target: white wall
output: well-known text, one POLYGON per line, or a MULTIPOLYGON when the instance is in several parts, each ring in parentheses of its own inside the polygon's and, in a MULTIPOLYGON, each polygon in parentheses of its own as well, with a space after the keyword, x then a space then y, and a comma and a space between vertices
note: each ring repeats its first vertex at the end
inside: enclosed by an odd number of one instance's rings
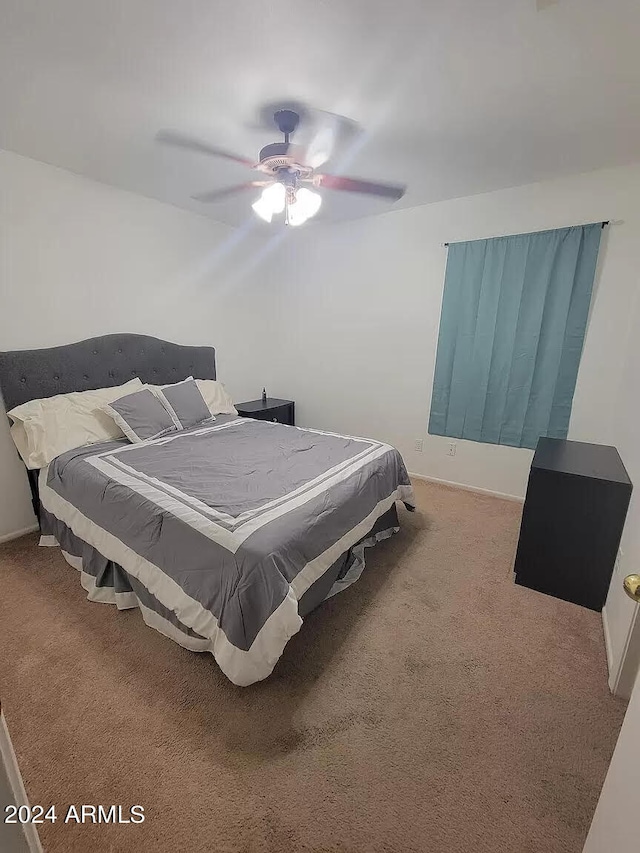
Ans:
POLYGON ((278 336, 270 356, 273 393, 296 400, 299 423, 387 439, 402 451, 410 471, 441 479, 523 497, 532 455, 531 451, 458 440, 454 459, 445 454, 450 439, 426 435, 446 259, 443 243, 545 229, 608 219, 614 222, 604 232, 594 296, 572 413, 570 438, 605 443, 615 440, 614 419, 630 314, 638 281, 638 248, 640 244, 640 166, 597 172, 409 209, 351 223, 315 225, 290 233, 261 276, 273 297, 278 336), (424 453, 414 452, 415 439, 424 439, 424 453))
MULTIPOLYGON (((219 373, 237 400, 256 397, 265 383, 270 394, 296 399, 298 423, 380 437, 399 446, 411 472, 522 497, 532 452, 457 440, 457 456, 446 456, 447 439, 426 434, 446 256, 442 243, 611 219, 614 223, 604 232, 596 287, 574 403, 570 438, 618 444, 628 468, 635 450, 631 432, 622 436, 616 413, 634 375, 631 365, 623 381, 622 368, 629 363, 628 349, 640 238, 640 166, 608 170, 410 209, 349 223, 319 224, 287 232, 286 236, 252 225, 234 231, 196 215, 116 190, 6 152, 0 152, 0 349, 53 345, 118 330, 147 333, 184 343, 212 343, 218 348, 219 373), (417 438, 424 439, 424 453, 412 449, 417 438)), ((0 536, 31 524, 26 479, 9 439, 5 419, 0 416, 0 536)))
MULTIPOLYGON (((237 399, 256 398, 262 386, 260 349, 252 344, 256 323, 260 332, 263 294, 255 274, 264 250, 262 238, 256 239, 250 228, 235 230, 182 210, 80 178, 68 172, 0 150, 0 350, 40 347, 66 343, 96 335, 124 331, 145 333, 184 344, 211 344, 217 347, 219 375, 237 399)), ((7 420, 0 410, 0 538, 33 524, 25 473, 9 437, 7 420)))

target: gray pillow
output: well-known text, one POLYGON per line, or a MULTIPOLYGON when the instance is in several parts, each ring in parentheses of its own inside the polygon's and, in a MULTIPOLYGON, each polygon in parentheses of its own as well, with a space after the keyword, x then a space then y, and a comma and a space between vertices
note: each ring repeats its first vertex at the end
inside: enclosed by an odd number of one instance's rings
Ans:
POLYGON ((190 378, 176 384, 165 386, 158 390, 158 396, 170 413, 174 421, 180 424, 180 428, 186 429, 207 421, 215 420, 210 411, 194 379, 190 378))
POLYGON ((116 423, 131 442, 136 443, 150 439, 154 439, 182 428, 179 422, 174 421, 171 413, 159 398, 150 389, 143 389, 137 392, 126 395, 105 406, 104 411, 112 417, 116 423))

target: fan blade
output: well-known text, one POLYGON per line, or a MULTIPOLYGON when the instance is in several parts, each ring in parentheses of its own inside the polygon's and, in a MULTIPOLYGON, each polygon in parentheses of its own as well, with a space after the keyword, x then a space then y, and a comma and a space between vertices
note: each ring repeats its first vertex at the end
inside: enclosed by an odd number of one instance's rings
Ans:
POLYGON ((193 199, 203 203, 208 203, 215 202, 234 195, 243 191, 257 187, 264 187, 272 184, 275 181, 254 181, 238 185, 233 186, 218 190, 214 190, 194 195, 193 199))
MULTIPOLYGON (((320 110, 312 110, 311 117, 310 138, 306 145, 304 163, 314 169, 317 169, 329 160, 338 147, 346 152, 347 146, 353 146, 361 131, 357 123, 343 116, 320 110)), ((304 132, 307 128, 303 128, 302 136, 306 135, 304 132)))
POLYGON ((187 150, 193 151, 199 153, 221 157, 251 168, 255 168, 256 163, 246 158, 232 153, 211 144, 189 136, 170 130, 162 130, 157 133, 156 138, 158 142, 187 150))
POLYGON ((341 191, 369 194, 396 200, 400 199, 404 194, 406 190, 405 186, 378 183, 347 177, 324 174, 318 174, 311 180, 318 186, 341 191))
POLYGON ((303 157, 303 163, 313 169, 317 169, 329 160, 334 149, 336 140, 337 132, 333 127, 327 125, 318 130, 314 135, 304 151, 303 157))

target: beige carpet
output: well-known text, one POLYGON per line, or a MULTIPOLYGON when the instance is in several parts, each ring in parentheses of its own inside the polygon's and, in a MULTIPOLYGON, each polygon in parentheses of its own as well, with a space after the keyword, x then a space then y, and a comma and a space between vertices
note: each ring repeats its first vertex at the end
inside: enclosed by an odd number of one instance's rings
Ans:
POLYGON ((140 826, 45 825, 40 833, 47 853, 58 851, 234 851, 392 853, 580 853, 626 707, 608 694, 600 615, 513 585, 511 570, 521 510, 518 505, 449 488, 417 482, 418 513, 401 513, 402 533, 368 553, 368 568, 359 582, 309 616, 270 679, 247 689, 236 688, 223 678, 212 658, 185 651, 145 626, 137 613, 86 602, 78 577, 55 549, 36 549, 33 535, 0 547, 0 639, 2 703, 32 804, 97 804, 144 805, 147 820, 140 826))

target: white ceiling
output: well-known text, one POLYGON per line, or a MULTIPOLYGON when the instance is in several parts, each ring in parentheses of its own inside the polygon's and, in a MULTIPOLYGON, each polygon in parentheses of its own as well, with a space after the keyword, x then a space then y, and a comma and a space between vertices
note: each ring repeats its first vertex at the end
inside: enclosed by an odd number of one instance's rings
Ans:
MULTIPOLYGON (((398 206, 410 206, 640 159, 640 2, 633 0, 268 0, 0 0, 0 147, 236 225, 247 219, 255 192, 236 200, 205 206, 189 199, 196 192, 238 183, 256 176, 236 164, 158 146, 153 139, 159 128, 172 128, 197 134, 221 146, 254 157, 262 146, 281 137, 258 126, 257 117, 265 102, 295 100, 357 120, 365 130, 356 144, 333 159, 332 168, 354 176, 407 183, 409 190, 398 206)), ((323 216, 336 220, 385 211, 390 203, 323 190, 323 216)))

